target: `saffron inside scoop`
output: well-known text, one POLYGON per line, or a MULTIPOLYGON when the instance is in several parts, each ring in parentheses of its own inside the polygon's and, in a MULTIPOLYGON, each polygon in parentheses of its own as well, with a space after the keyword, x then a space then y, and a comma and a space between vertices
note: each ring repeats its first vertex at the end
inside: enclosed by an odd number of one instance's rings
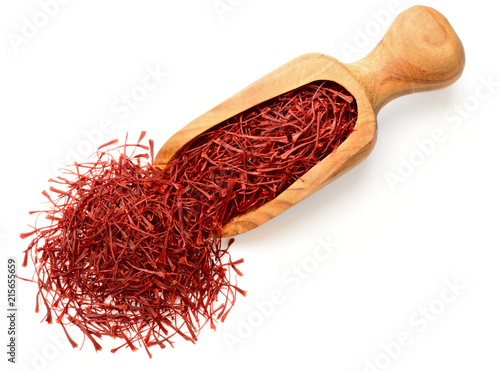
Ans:
POLYGON ((210 237, 220 235, 223 225, 236 216, 250 211, 273 199, 339 146, 355 129, 357 110, 355 99, 342 87, 332 81, 315 81, 255 106, 206 131, 184 146, 173 161, 163 168, 153 166, 153 141, 147 146, 140 144, 145 135, 144 131, 136 144, 115 145, 117 140, 101 146, 89 161, 62 170, 62 176, 53 179, 49 192, 42 192, 48 200, 48 209, 34 212, 49 221, 44 225, 36 224, 30 232, 21 234, 22 238, 34 237, 25 252, 24 266, 31 260, 35 269, 33 281, 38 284, 36 312, 41 304, 46 310, 45 321, 60 323, 73 346, 78 346, 69 336, 65 326, 74 324, 93 343, 96 350, 102 350, 97 339, 107 336, 122 339, 122 344, 111 352, 125 346, 133 350, 143 346, 150 355, 149 347, 172 345, 177 337, 195 343, 202 328, 208 323, 214 330, 218 321, 224 321, 239 294, 245 295, 245 291, 238 288, 234 276, 242 274, 239 267, 243 260, 232 261, 227 250, 233 239, 224 248, 221 239, 210 237))

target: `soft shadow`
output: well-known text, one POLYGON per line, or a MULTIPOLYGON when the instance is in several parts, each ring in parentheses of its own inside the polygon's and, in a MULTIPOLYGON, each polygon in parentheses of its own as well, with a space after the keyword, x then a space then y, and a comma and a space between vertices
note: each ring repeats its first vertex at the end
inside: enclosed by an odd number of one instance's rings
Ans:
POLYGON ((266 240, 271 235, 296 233, 301 230, 304 225, 309 223, 311 219, 311 215, 334 209, 341 199, 346 196, 356 192, 359 185, 363 184, 363 180, 367 178, 367 172, 366 161, 349 172, 301 202, 292 207, 264 224, 250 231, 235 237, 239 242, 252 244, 252 249, 257 248, 264 245, 259 243, 266 240))

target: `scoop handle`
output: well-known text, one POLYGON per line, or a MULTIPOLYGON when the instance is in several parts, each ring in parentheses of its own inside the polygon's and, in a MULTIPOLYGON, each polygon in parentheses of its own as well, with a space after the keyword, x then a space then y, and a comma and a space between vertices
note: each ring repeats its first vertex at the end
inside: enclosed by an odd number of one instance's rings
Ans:
POLYGON ((465 56, 462 43, 446 18, 435 9, 423 6, 414 6, 400 13, 394 21, 381 41, 370 54, 361 60, 346 66, 364 87, 376 114, 387 103, 400 96, 417 92, 440 89, 450 85, 461 76, 465 63, 465 56))

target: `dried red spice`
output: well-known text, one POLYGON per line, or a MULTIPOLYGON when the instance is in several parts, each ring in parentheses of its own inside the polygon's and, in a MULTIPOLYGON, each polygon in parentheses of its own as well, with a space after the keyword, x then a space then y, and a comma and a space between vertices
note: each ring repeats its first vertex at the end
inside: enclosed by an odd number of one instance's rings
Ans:
POLYGON ((64 326, 70 324, 77 326, 94 345, 96 350, 102 349, 96 339, 106 335, 123 339, 123 344, 111 352, 125 346, 134 350, 143 345, 150 356, 148 346, 172 344, 176 335, 195 343, 202 327, 207 323, 214 329, 218 321, 223 321, 234 304, 237 294, 246 294, 231 281, 231 271, 241 276, 238 266, 243 260, 231 261, 227 250, 232 241, 224 248, 219 237, 222 226, 236 216, 256 208, 275 197, 341 144, 354 129, 357 116, 354 98, 339 85, 328 81, 317 81, 267 101, 231 118, 202 134, 186 145, 171 163, 161 168, 153 166, 153 142, 148 147, 140 144, 145 135, 143 131, 137 144, 126 144, 109 149, 118 142, 113 140, 100 147, 92 160, 64 170, 64 176, 49 180, 58 185, 50 187, 51 194, 42 192, 51 205, 47 210, 32 212, 49 220, 51 224, 41 227, 35 226, 31 232, 21 234, 22 238, 35 236, 25 252, 24 267, 30 256, 35 268, 35 281, 39 287, 36 310, 41 302, 47 309, 46 320, 50 324, 53 318, 62 325, 72 346, 78 346, 68 335, 64 326))

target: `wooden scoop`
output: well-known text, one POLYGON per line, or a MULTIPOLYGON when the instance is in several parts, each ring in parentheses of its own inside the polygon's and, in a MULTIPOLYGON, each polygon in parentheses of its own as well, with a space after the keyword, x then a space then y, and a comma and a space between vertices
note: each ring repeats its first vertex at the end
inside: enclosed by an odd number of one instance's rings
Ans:
POLYGON ((236 217, 224 226, 223 237, 233 236, 250 230, 266 222, 320 189, 364 160, 372 149, 375 143, 377 128, 376 116, 381 108, 390 101, 400 96, 416 92, 434 90, 446 87, 458 79, 463 71, 465 59, 462 43, 445 17, 433 8, 416 6, 402 12, 395 20, 382 40, 368 56, 353 64, 344 64, 333 58, 322 54, 305 54, 289 62, 263 77, 191 122, 171 137, 162 147, 156 157, 155 163, 160 166, 170 162, 184 145, 203 132, 249 108, 289 91, 318 80, 331 80, 341 85, 351 93, 357 102, 358 116, 354 132, 335 150, 274 199, 254 210, 236 217))

